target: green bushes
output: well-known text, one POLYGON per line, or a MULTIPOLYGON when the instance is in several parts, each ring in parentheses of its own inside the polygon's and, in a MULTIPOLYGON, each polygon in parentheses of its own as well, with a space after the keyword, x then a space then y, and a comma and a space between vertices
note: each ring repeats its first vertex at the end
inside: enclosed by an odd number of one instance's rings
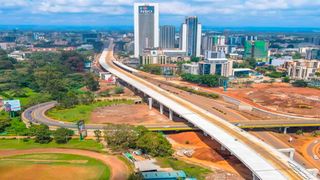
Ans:
POLYGON ((140 68, 141 70, 149 73, 157 75, 161 75, 161 68, 162 67, 151 64, 147 64, 149 65, 145 65, 140 68))
POLYGON ((213 93, 209 93, 201 91, 196 90, 185 86, 182 86, 174 85, 174 87, 188 92, 202 96, 210 98, 215 99, 219 98, 219 95, 213 93))
POLYGON ((146 128, 141 126, 135 127, 128 125, 108 125, 104 132, 106 141, 111 148, 115 150, 126 150, 130 148, 136 149, 137 148, 153 156, 169 156, 173 153, 171 145, 166 138, 162 135, 158 133, 148 131, 146 128))
POLYGON ((295 81, 291 84, 295 87, 307 87, 308 85, 308 83, 306 81, 302 80, 297 80, 295 81))
POLYGON ((219 85, 219 80, 220 76, 218 75, 206 74, 208 75, 196 75, 185 73, 186 74, 182 74, 181 77, 183 80, 191 82, 196 83, 203 85, 206 85, 210 87, 218 87, 219 85))
POLYGON ((52 134, 54 135, 54 139, 57 144, 66 144, 71 138, 74 133, 73 131, 65 128, 59 128, 52 134))

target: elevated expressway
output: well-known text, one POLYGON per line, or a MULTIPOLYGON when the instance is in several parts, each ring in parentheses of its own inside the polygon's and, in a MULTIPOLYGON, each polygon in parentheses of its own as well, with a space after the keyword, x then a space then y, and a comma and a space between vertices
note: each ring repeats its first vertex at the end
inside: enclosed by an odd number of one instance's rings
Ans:
POLYGON ((182 117, 209 136, 219 142, 220 144, 234 155, 253 172, 253 178, 264 179, 316 179, 316 177, 312 176, 308 171, 285 155, 258 139, 248 133, 218 117, 162 89, 134 75, 134 69, 133 73, 129 73, 127 67, 121 64, 116 62, 113 56, 113 45, 111 44, 108 49, 104 50, 99 60, 99 62, 103 69, 113 74, 123 81, 139 91, 143 92, 146 96, 150 97, 149 100, 158 102, 160 105, 160 111, 163 111, 164 107, 168 108, 170 117, 174 113, 182 117))

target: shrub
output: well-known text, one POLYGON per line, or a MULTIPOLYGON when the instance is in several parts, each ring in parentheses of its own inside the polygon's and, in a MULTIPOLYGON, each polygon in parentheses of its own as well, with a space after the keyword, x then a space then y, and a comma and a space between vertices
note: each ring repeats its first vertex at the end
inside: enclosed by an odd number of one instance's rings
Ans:
POLYGON ((301 130, 297 130, 296 133, 298 135, 303 135, 304 134, 303 130, 299 129, 301 130))
POLYGON ((68 142, 71 138, 74 133, 73 131, 65 128, 59 128, 53 133, 55 142, 59 144, 64 144, 68 142))
POLYGON ((42 125, 37 125, 32 128, 34 128, 35 138, 35 142, 38 143, 42 144, 46 144, 50 142, 51 142, 52 138, 51 137, 51 133, 48 126, 46 125, 40 124, 42 125))

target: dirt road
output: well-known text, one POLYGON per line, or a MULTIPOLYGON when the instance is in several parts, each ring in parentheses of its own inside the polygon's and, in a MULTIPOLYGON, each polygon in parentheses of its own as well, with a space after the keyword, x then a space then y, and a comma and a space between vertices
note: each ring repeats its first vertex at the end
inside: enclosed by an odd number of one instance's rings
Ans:
POLYGON ((38 149, 17 150, 0 150, 0 157, 6 157, 10 156, 26 154, 43 153, 56 153, 69 154, 86 156, 92 158, 99 160, 108 165, 111 171, 111 180, 122 180, 126 179, 129 175, 129 170, 126 164, 125 163, 114 156, 106 155, 91 151, 74 149, 49 148, 40 148, 38 149))

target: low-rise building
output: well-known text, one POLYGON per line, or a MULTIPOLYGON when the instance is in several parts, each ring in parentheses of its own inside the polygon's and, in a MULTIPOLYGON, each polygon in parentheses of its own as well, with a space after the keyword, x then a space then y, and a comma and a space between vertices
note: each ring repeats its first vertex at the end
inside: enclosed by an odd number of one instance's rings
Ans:
POLYGON ((197 63, 192 63, 190 64, 184 64, 182 65, 182 69, 181 69, 183 73, 193 74, 195 75, 199 74, 199 64, 197 63))
POLYGON ((186 52, 177 49, 165 50, 158 48, 154 48, 152 49, 145 49, 140 57, 140 65, 151 64, 170 64, 181 61, 186 61, 190 60, 190 57, 186 56, 186 52))
POLYGON ((293 79, 299 79, 308 80, 316 77, 315 73, 319 71, 320 71, 320 61, 318 60, 303 60, 299 59, 301 60, 296 60, 286 61, 283 66, 287 71, 288 76, 293 79))
POLYGON ((13 51, 12 53, 8 54, 8 56, 14 58, 18 61, 22 61, 25 60, 25 53, 20 51, 13 51))
POLYGON ((225 56, 223 52, 215 52, 209 51, 205 53, 205 59, 203 62, 199 62, 199 74, 203 75, 208 74, 215 74, 227 77, 232 76, 233 62, 232 60, 228 60, 225 56))

